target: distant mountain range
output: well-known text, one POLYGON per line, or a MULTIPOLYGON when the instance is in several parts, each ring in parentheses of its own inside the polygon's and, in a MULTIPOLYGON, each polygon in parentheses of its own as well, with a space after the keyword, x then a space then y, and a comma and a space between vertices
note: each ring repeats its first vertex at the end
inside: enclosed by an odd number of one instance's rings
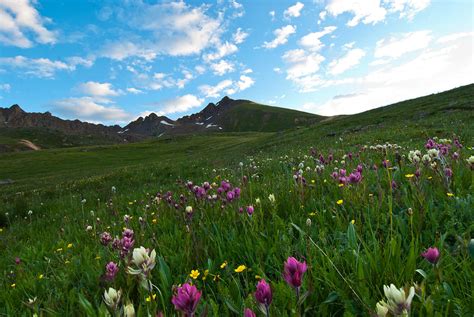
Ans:
POLYGON ((32 113, 26 112, 18 105, 14 105, 8 108, 0 108, 0 152, 33 148, 25 146, 25 140, 32 143, 38 147, 61 147, 82 145, 118 143, 139 141, 147 138, 189 134, 220 132, 238 132, 251 131, 274 132, 297 127, 310 125, 324 119, 324 117, 308 113, 282 108, 263 105, 247 100, 234 100, 226 96, 216 103, 210 103, 200 112, 174 120, 152 113, 145 117, 140 117, 123 127, 89 123, 78 120, 66 120, 53 116, 50 112, 40 113, 32 113), (52 138, 56 142, 51 142, 52 138))

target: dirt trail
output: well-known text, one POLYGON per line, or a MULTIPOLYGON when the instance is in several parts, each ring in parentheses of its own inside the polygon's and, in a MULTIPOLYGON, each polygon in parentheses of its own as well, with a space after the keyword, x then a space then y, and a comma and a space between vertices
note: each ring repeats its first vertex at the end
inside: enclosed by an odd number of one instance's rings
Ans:
POLYGON ((18 143, 27 147, 32 150, 37 151, 41 149, 41 148, 30 141, 25 139, 23 139, 18 142, 18 143))

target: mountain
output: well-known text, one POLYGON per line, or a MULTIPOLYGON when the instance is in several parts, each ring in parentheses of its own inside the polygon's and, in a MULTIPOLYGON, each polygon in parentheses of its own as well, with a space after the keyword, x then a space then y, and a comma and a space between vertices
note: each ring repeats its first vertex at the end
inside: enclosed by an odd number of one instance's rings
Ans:
POLYGON ((273 132, 308 125, 319 121, 325 117, 293 110, 263 105, 247 100, 234 100, 226 96, 216 104, 210 103, 200 112, 174 120, 152 113, 144 117, 140 117, 123 127, 117 125, 109 126, 84 122, 77 120, 66 120, 53 116, 50 112, 40 113, 26 113, 19 105, 14 105, 9 108, 0 108, 0 152, 40 148, 67 147, 85 145, 132 142, 154 137, 215 132, 235 132, 252 131, 273 132))
POLYGON ((174 121, 164 116, 159 116, 153 113, 145 117, 141 117, 125 126, 119 133, 136 136, 150 137, 189 134, 222 131, 223 132, 248 132, 252 131, 269 132, 274 132, 307 125, 317 122, 325 118, 313 114, 282 108, 269 106, 260 104, 247 100, 234 100, 226 96, 216 103, 210 103, 203 109, 200 112, 185 116, 174 121))

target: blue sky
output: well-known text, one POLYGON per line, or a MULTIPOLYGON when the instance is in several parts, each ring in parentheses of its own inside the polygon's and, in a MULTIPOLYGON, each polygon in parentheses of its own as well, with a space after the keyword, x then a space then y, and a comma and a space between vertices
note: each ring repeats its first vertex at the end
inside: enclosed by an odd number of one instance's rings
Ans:
POLYGON ((245 1, 225 0, 204 2, 198 1, 175 1, 23 0, 0 0, 0 105, 5 107, 18 102, 27 111, 43 112, 47 110, 60 117, 112 124, 124 124, 138 116, 153 112, 175 118, 198 111, 209 102, 216 102, 226 95, 324 115, 349 114, 474 82, 474 33, 472 1, 386 0, 245 1))

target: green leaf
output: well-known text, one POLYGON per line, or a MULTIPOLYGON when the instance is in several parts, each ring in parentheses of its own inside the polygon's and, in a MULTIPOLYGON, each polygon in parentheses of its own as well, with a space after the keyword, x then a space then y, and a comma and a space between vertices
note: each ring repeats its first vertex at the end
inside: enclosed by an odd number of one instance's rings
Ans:
POLYGON ((336 301, 339 297, 338 293, 334 291, 332 292, 331 292, 323 303, 326 304, 332 303, 336 301))
POLYGON ((414 272, 416 272, 423 276, 424 280, 425 278, 426 280, 427 274, 424 270, 420 269, 418 269, 414 272))
POLYGON ((80 305, 86 314, 87 316, 91 316, 92 317, 97 316, 97 314, 92 305, 84 296, 82 293, 79 293, 78 296, 78 300, 80 305))

